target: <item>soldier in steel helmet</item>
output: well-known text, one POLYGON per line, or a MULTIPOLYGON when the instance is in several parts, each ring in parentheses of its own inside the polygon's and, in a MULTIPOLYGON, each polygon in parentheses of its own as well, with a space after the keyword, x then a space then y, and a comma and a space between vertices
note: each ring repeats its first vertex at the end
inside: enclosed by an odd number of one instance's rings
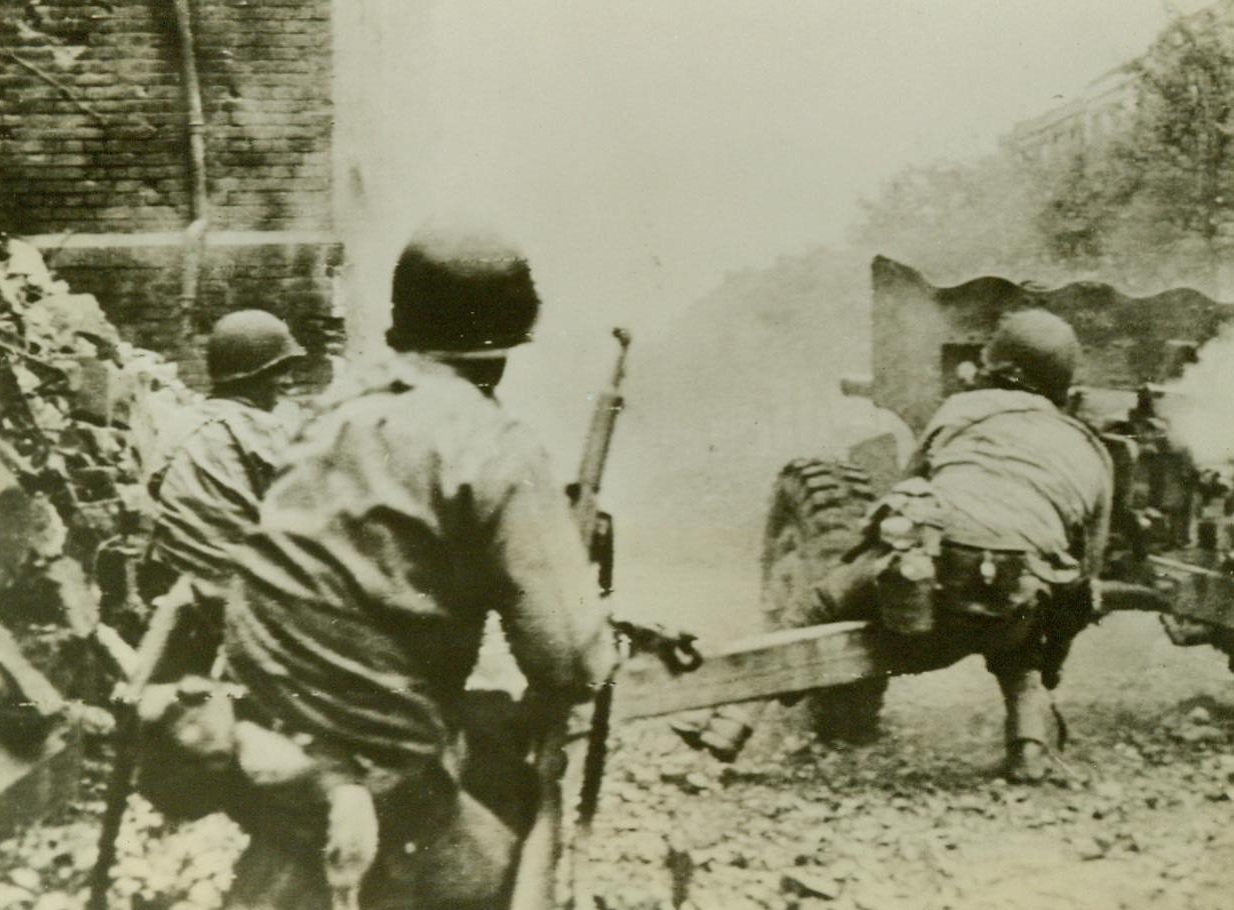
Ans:
MULTIPOLYGON (((273 475, 276 457, 288 440, 287 430, 273 414, 293 364, 306 354, 284 322, 263 310, 243 310, 224 315, 212 328, 206 351, 211 393, 195 426, 177 442, 164 463, 153 473, 148 486, 158 508, 151 539, 141 570, 143 593, 149 600, 166 594, 178 583, 180 595, 216 604, 215 615, 178 640, 176 650, 186 655, 211 656, 221 643, 221 584, 231 574, 230 548, 239 543, 257 518, 258 504, 273 475)), ((166 673, 187 670, 169 656, 166 673)))
MULTIPOLYGON (((984 348, 970 388, 947 399, 930 421, 910 462, 908 476, 874 509, 862 543, 816 588, 821 611, 826 617, 875 620, 889 632, 887 643, 907 666, 930 670, 972 654, 982 654, 1000 686, 1006 707, 1006 775, 1015 781, 1035 782, 1047 775, 1052 708, 1049 691, 1055 687, 1072 639, 1093 617, 1092 586, 1105 549, 1113 493, 1112 466, 1103 443, 1090 428, 1064 411, 1081 349, 1071 325, 1044 310, 1024 310, 1006 315, 984 348)), ((725 759, 734 756, 750 732, 753 714, 732 708, 677 726, 686 741, 725 759)))
POLYGON ((949 397, 928 424, 908 467, 911 479, 894 491, 874 514, 865 552, 821 585, 821 595, 839 603, 877 603, 877 619, 899 636, 902 649, 917 652, 924 663, 948 663, 970 653, 981 653, 1000 686, 1006 707, 1006 774, 1015 781, 1034 782, 1047 774, 1052 690, 1073 636, 1093 618, 1092 587, 1105 548, 1112 500, 1112 465, 1103 443, 1089 427, 1064 411, 1082 349, 1070 324, 1048 311, 1032 309, 1006 314, 983 350, 973 389, 949 397))
POLYGON ((252 840, 237 867, 229 908, 324 908, 347 887, 362 907, 486 908, 500 906, 509 888, 516 843, 529 819, 502 818, 461 787, 466 748, 461 733, 465 681, 476 661, 486 617, 492 610, 502 618, 515 657, 533 687, 561 704, 585 699, 610 670, 615 650, 583 549, 543 450, 525 428, 504 412, 495 395, 511 350, 529 341, 540 303, 528 263, 517 250, 489 234, 429 229, 404 250, 394 269, 389 354, 359 363, 335 384, 287 449, 283 468, 263 500, 256 529, 236 558, 237 585, 226 611, 225 650, 229 671, 248 693, 236 706, 240 717, 298 743, 317 770, 310 789, 260 788, 239 815, 252 840), (370 815, 376 818, 376 841, 362 834, 370 815))

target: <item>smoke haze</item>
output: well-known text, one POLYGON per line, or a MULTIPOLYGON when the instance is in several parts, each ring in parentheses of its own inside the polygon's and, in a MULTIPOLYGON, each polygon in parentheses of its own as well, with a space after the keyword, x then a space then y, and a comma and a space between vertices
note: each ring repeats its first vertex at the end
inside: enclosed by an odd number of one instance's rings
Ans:
POLYGON ((1220 334, 1202 347, 1198 353, 1198 360, 1187 369, 1179 380, 1167 386, 1167 395, 1158 406, 1158 411, 1168 421, 1173 442, 1191 452, 1200 467, 1234 467, 1234 369, 1234 325, 1227 325, 1220 334))
POLYGON ((344 277, 354 356, 367 356, 388 323, 389 270, 412 227, 433 216, 478 217, 526 249, 545 305, 536 344, 513 357, 502 395, 545 439, 564 478, 575 466, 595 391, 605 383, 615 350, 608 330, 618 324, 633 330, 628 413, 618 428, 606 504, 621 517, 622 551, 661 532, 682 542, 668 555, 700 554, 709 567, 739 562, 748 576, 775 464, 833 440, 835 412, 859 406, 835 400, 840 373, 867 368, 868 254, 802 265, 820 245, 840 243, 865 196, 907 163, 988 154, 1013 123, 1064 101, 1095 77, 1141 52, 1167 19, 1161 0, 1043 0, 1029 5, 984 0, 748 3, 744 0, 521 2, 367 0, 337 4, 336 149, 339 226, 351 263, 344 277))

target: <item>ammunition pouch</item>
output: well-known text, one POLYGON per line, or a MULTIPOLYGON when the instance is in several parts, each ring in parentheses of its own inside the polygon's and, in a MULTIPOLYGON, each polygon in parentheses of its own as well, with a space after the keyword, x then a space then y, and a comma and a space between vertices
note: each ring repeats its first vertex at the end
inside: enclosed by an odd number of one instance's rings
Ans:
POLYGON ((1024 628, 1040 619, 1068 640, 1091 619, 1091 603, 1076 616, 1076 586, 1088 590, 1079 564, 1067 554, 1041 554, 1019 550, 1003 551, 970 546, 943 539, 941 511, 929 481, 916 477, 898 484, 875 508, 867 521, 862 544, 848 555, 849 562, 865 551, 877 554, 874 565, 879 623, 890 632, 907 636, 929 635, 946 615, 962 617, 979 630, 985 623, 1004 624, 1013 621, 1024 628), (1055 617, 1054 603, 1067 615, 1055 617))
POLYGON ((941 512, 929 482, 916 477, 896 485, 890 494, 881 501, 870 516, 864 535, 866 548, 873 546, 884 553, 877 562, 876 598, 880 623, 886 629, 899 635, 921 635, 931 632, 935 625, 935 593, 937 585, 937 562, 942 542, 941 512))
POLYGON ((984 550, 946 542, 943 546, 936 567, 939 579, 939 607, 951 612, 994 620, 1025 619, 1036 613, 1044 596, 1049 596, 1050 585, 1033 570, 1034 559, 1026 552, 984 550))
POLYGON ((881 558, 877 582, 877 595, 880 625, 893 633, 912 636, 931 633, 948 616, 960 616, 977 622, 998 623, 1030 620, 1035 616, 1044 600, 1049 598, 1052 587, 1034 568, 1036 560, 1030 554, 977 549, 942 541, 933 555, 922 545, 892 551, 881 558))
POLYGON ((935 597, 937 585, 935 560, 918 548, 907 551, 894 551, 883 558, 876 582, 879 623, 883 628, 900 635, 923 635, 933 631, 936 624, 936 610, 935 597))

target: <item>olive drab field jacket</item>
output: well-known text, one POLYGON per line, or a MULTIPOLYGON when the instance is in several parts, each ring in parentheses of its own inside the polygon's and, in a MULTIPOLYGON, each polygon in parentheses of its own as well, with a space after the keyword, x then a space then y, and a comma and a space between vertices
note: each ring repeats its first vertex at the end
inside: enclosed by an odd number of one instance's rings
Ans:
POLYGON ((498 613, 521 669, 532 685, 581 701, 607 674, 614 647, 589 566, 559 484, 551 475, 545 451, 498 404, 444 365, 403 354, 383 362, 360 365, 328 392, 287 450, 281 468, 262 504, 258 527, 238 556, 238 584, 227 607, 225 645, 229 668, 260 713, 277 720, 282 730, 313 736, 388 767, 431 760, 449 767, 465 682, 476 660, 487 613, 498 613))
POLYGON ((988 550, 1035 552, 1045 555, 1066 554, 1079 561, 1085 576, 1095 577, 1107 541, 1113 490, 1112 464, 1102 441, 1092 430, 1039 395, 1016 390, 986 389, 955 394, 945 401, 927 426, 909 466, 910 473, 928 478, 943 512, 943 536, 954 543, 988 550))
POLYGON ((281 419, 239 400, 215 398, 205 401, 200 421, 176 445, 163 465, 151 476, 149 487, 158 509, 146 558, 179 575, 185 574, 213 583, 230 575, 233 566, 229 549, 242 541, 258 515, 258 504, 273 475, 276 458, 287 442, 289 435, 281 419))

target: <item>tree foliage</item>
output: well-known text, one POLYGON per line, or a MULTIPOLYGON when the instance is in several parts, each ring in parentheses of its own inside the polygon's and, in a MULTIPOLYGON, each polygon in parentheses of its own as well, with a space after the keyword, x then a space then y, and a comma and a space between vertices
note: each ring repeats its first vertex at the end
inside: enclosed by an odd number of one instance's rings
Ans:
POLYGON ((927 269, 939 280, 961 280, 980 272, 1015 272, 1036 265, 1045 253, 1042 239, 1033 222, 1038 197, 1035 177, 1019 162, 1004 154, 969 163, 939 162, 909 167, 887 183, 877 197, 862 201, 862 215, 852 237, 856 244, 927 269))
POLYGON ((1210 241, 1218 235, 1221 225, 1230 223, 1234 188, 1234 120, 1230 117, 1234 103, 1234 18, 1213 17, 1197 24, 1182 19, 1173 25, 1135 65, 1138 77, 1138 113, 1131 130, 1136 146, 1144 150, 1133 162, 1140 168, 1141 193, 1179 238, 1197 236, 1210 241))
POLYGON ((1065 277, 1098 277, 1135 289, 1175 282, 1197 283, 1218 290, 1223 259, 1234 249, 1234 4, 1227 3, 1172 23, 1140 58, 1127 66, 1134 85, 1134 107, 1109 134, 1085 137, 1064 158, 1033 162, 1017 155, 1010 146, 991 158, 964 164, 935 164, 910 168, 893 179, 875 199, 866 202, 854 239, 925 268, 945 280, 991 271, 1055 281, 1065 277))

